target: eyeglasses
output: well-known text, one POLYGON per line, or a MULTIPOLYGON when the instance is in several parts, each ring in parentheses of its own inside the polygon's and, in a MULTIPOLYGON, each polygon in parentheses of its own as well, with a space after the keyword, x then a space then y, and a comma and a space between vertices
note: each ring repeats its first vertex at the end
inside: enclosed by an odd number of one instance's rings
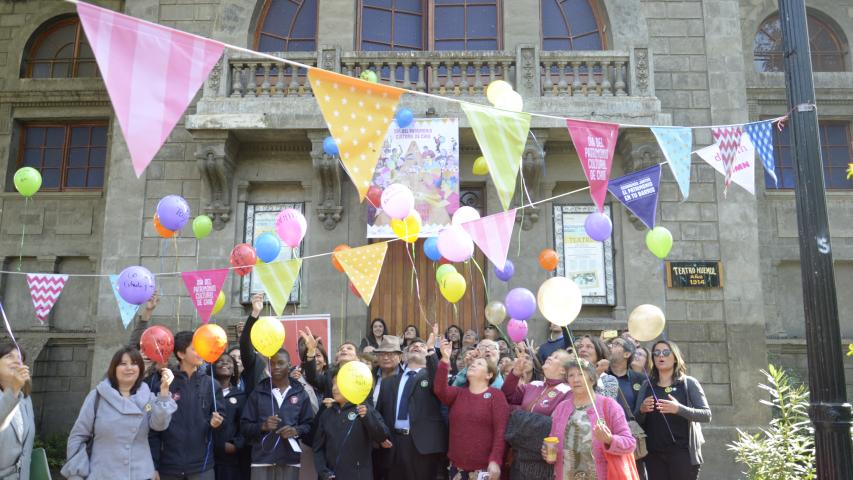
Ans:
POLYGON ((659 356, 668 357, 672 352, 672 351, 668 349, 663 349, 665 350, 656 350, 652 353, 654 357, 661 357, 659 356))
POLYGON ((492 350, 490 351, 495 351, 499 350, 498 346, 494 345, 479 345, 478 347, 477 345, 477 350, 482 351, 487 351, 492 350))

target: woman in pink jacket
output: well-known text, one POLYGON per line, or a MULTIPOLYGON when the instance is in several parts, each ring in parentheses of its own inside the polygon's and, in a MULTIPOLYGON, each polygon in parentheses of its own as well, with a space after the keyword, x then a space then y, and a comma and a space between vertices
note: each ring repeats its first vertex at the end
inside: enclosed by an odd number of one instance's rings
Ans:
MULTIPOLYGON (((611 398, 596 395, 593 388, 596 383, 597 377, 595 366, 585 360, 581 359, 568 368, 567 375, 572 391, 566 399, 557 406, 552 415, 552 425, 550 435, 558 438, 556 461, 554 471, 556 480, 572 480, 584 478, 593 478, 597 480, 607 480, 607 461, 603 452, 618 454, 633 453, 635 446, 635 440, 632 436, 622 409, 616 401, 611 398), (598 422, 596 412, 605 423, 598 422)), ((543 446, 543 458, 548 461, 544 444, 543 446)))

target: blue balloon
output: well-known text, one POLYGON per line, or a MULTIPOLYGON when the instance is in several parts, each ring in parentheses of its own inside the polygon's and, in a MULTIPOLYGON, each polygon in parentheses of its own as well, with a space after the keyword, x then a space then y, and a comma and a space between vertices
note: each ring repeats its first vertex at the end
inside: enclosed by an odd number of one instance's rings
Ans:
POLYGON ((339 153, 338 145, 337 144, 332 136, 329 136, 324 139, 323 143, 323 147, 324 151, 327 155, 333 156, 337 156, 339 153))
POLYGON ((281 242, 275 233, 268 232, 259 236, 255 241, 254 246, 257 256, 262 262, 267 263, 275 261, 279 255, 281 247, 281 242))
POLYGON ((397 125, 401 128, 405 128, 409 126, 414 120, 413 113, 410 109, 404 108, 400 108, 396 113, 396 121, 397 125))
POLYGON ((496 267, 494 269, 495 275, 502 281, 507 282, 511 279, 514 274, 514 264, 508 259, 507 259, 503 270, 501 270, 496 267))
POLYGON ((439 261, 441 257, 438 247, 438 241, 437 237, 430 237, 425 240, 423 247, 424 252, 429 259, 433 261, 439 261))

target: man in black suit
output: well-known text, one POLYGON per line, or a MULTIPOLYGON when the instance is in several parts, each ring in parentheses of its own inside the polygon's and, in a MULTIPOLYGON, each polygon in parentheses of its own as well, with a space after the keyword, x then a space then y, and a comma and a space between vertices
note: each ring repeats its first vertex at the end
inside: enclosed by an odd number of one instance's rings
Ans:
POLYGON ((390 467, 387 471, 390 479, 434 480, 447 449, 448 435, 447 426, 441 412, 441 403, 433 393, 433 382, 438 360, 434 350, 428 349, 426 343, 421 339, 416 339, 407 349, 407 364, 403 373, 384 379, 377 406, 377 410, 382 416, 391 433, 392 450, 390 467))

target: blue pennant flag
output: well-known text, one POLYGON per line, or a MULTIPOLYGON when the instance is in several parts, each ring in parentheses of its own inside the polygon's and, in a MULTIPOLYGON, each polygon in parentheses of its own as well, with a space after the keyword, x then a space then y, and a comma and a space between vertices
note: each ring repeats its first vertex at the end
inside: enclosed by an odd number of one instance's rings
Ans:
POLYGON ((773 147, 772 120, 762 122, 750 123, 744 125, 744 129, 749 136, 762 162, 766 173, 773 179, 776 186, 778 189, 778 181, 775 170, 775 160, 773 147))
POLYGON ((654 228, 656 217, 656 209, 659 192, 661 169, 660 164, 655 166, 631 173, 609 181, 608 190, 650 229, 654 228))
POLYGON ((122 321, 124 328, 127 328, 133 319, 138 310, 139 306, 130 303, 124 300, 119 294, 117 282, 119 275, 115 274, 111 274, 109 277, 111 286, 117 301, 122 321))
POLYGON ((692 149, 692 129, 688 127, 652 127, 651 129, 654 134, 676 180, 678 184, 684 200, 689 196, 690 182, 690 172, 692 149))

